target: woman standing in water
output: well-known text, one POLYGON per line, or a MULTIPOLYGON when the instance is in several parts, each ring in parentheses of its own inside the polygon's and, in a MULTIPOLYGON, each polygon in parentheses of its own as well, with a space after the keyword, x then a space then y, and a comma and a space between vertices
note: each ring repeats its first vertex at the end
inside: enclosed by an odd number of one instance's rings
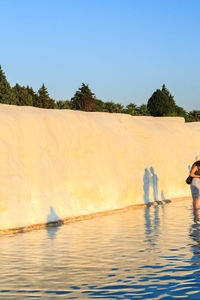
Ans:
POLYGON ((200 196, 200 156, 198 156, 197 155, 196 160, 193 165, 190 172, 190 176, 193 177, 191 185, 191 190, 193 201, 193 206, 194 210, 195 210, 199 208, 200 196))

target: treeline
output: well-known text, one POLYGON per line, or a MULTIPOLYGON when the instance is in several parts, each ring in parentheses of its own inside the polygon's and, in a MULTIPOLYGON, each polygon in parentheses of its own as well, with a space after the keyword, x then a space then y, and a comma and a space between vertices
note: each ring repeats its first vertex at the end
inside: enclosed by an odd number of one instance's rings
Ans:
POLYGON ((105 102, 99 99, 97 99, 95 95, 86 84, 82 83, 82 85, 75 93, 71 100, 62 100, 56 101, 50 97, 47 89, 43 83, 41 87, 36 93, 31 86, 21 86, 17 84, 12 88, 6 78, 5 74, 0 65, 0 103, 24 106, 33 106, 41 108, 54 109, 66 109, 79 110, 91 112, 98 111, 98 112, 121 113, 129 114, 135 116, 179 116, 184 117, 187 122, 200 121, 200 111, 198 110, 187 112, 181 107, 176 104, 174 98, 164 84, 161 89, 157 89, 145 104, 138 106, 134 103, 131 103, 124 107, 122 104, 111 101, 105 102))

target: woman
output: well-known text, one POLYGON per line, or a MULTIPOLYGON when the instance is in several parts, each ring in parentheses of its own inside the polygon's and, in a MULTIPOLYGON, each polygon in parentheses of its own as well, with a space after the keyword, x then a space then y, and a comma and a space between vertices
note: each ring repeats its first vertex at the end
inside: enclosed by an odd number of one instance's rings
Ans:
POLYGON ((194 210, 198 209, 200 200, 200 156, 198 156, 197 155, 196 160, 192 167, 190 172, 190 176, 193 177, 191 185, 191 190, 193 201, 193 206, 194 210))

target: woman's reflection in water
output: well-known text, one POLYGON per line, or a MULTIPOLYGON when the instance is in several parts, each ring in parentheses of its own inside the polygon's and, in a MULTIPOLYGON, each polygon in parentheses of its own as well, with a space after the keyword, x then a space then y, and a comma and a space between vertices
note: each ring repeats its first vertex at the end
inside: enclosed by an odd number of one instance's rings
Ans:
POLYGON ((199 224, 200 226, 200 213, 199 209, 193 209, 194 221, 195 224, 199 224))
MULTIPOLYGON (((191 265, 194 266, 200 266, 200 213, 199 209, 195 209, 193 210, 194 218, 194 222, 191 227, 190 234, 191 239, 192 237, 193 243, 192 245, 191 243, 191 249, 193 253, 193 255, 191 258, 191 265)), ((198 277, 200 277, 200 271, 196 271, 192 274, 194 274, 198 277)))

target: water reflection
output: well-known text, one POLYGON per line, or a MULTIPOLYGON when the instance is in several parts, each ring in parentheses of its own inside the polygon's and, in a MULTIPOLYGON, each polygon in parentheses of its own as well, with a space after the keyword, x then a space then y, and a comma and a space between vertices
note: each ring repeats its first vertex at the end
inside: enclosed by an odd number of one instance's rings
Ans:
POLYGON ((191 227, 192 218, 190 201, 181 201, 161 206, 152 206, 145 209, 131 210, 121 213, 69 224, 58 227, 52 227, 36 231, 2 237, 0 241, 0 259, 1 263, 0 274, 0 299, 20 299, 32 297, 55 299, 59 298, 68 299, 159 299, 163 298, 172 299, 177 297, 187 299, 198 299, 200 287, 197 274, 199 266, 199 247, 200 243, 199 224, 191 227), (193 231, 188 235, 189 227, 193 231))
POLYGON ((48 226, 47 226, 46 230, 47 234, 50 239, 55 239, 56 235, 60 228, 60 227, 61 226, 57 225, 52 227, 48 226))
POLYGON ((200 213, 199 209, 193 209, 194 221, 194 223, 199 224, 200 224, 200 213))
POLYGON ((156 245, 156 241, 159 237, 160 218, 160 212, 161 206, 155 206, 151 207, 146 207, 144 210, 144 214, 145 224, 144 222, 145 228, 146 240, 149 244, 148 250, 152 248, 152 246, 156 245))
POLYGON ((191 260, 191 266, 195 267, 194 268, 194 272, 193 273, 195 281, 199 281, 200 277, 200 271, 198 270, 200 265, 200 232, 199 215, 199 211, 195 210, 193 211, 194 215, 194 223, 191 227, 190 232, 190 237, 192 238, 193 242, 191 245, 191 250, 193 254, 191 260), (198 269, 195 268, 197 267, 198 269))

